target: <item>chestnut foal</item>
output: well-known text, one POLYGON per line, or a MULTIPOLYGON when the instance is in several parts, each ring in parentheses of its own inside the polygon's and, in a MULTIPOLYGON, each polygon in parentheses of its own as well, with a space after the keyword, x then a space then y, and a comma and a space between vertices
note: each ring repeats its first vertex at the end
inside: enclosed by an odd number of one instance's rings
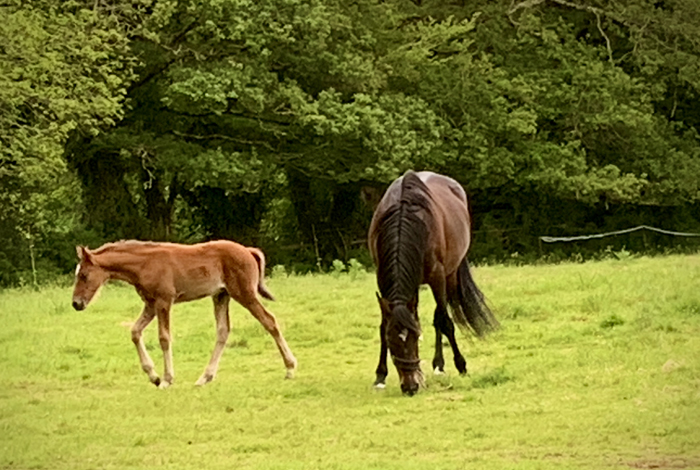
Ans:
POLYGON ((297 363, 280 330, 274 315, 265 308, 258 298, 258 294, 270 300, 275 299, 263 283, 265 260, 264 254, 257 248, 246 247, 231 241, 219 240, 194 245, 133 241, 123 241, 106 244, 93 251, 83 246, 76 247, 80 262, 77 266, 72 304, 76 310, 84 310, 97 291, 107 280, 114 279, 124 281, 134 286, 145 304, 143 311, 131 329, 132 340, 136 347, 142 367, 153 384, 166 389, 174 380, 170 326, 170 308, 175 303, 191 301, 208 296, 213 297, 217 331, 217 337, 210 361, 195 385, 203 385, 214 379, 230 330, 228 302, 232 298, 248 310, 273 337, 282 356, 287 370, 286 377, 293 378, 297 363), (154 370, 154 364, 145 347, 141 333, 154 317, 158 319, 159 337, 164 359, 164 373, 162 381, 154 370))

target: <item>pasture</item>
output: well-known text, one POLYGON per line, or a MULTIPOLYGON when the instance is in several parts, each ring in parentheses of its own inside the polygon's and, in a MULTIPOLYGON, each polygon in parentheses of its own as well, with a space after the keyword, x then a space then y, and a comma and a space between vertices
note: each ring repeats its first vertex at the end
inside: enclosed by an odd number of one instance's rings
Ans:
MULTIPOLYGON (((392 364, 385 391, 372 390, 379 345, 375 275, 362 272, 300 276, 273 275, 266 283, 278 300, 266 303, 277 318, 300 365, 295 380, 284 380, 285 368, 272 339, 254 319, 236 303, 231 304, 232 331, 216 380, 203 388, 193 386, 208 360, 216 337, 211 299, 174 306, 172 318, 175 383, 165 391, 152 386, 141 369, 128 329, 143 305, 132 287, 110 283, 84 312, 72 311, 70 287, 0 291, 0 468, 7 469, 478 469, 579 469, 700 468, 700 255, 615 259, 590 263, 519 267, 487 266, 474 269, 475 280, 486 295, 503 328, 483 341, 457 337, 468 362, 469 376, 457 376, 449 346, 446 350, 447 375, 435 377, 430 372, 434 338, 432 324, 433 297, 423 289, 419 308, 425 337, 420 346, 427 386, 414 397, 402 397, 392 364)), ((160 373, 163 363, 154 324, 145 329, 145 340, 160 373)))

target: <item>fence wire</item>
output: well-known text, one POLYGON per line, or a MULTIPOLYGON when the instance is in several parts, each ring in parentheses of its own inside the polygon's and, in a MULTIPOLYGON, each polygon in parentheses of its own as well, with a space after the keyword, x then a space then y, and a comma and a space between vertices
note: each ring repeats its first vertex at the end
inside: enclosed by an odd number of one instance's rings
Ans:
POLYGON ((645 225, 642 225, 632 228, 603 233, 568 237, 562 237, 540 236, 540 240, 547 243, 577 241, 584 240, 597 239, 629 233, 641 230, 647 230, 667 235, 687 237, 700 237, 700 233, 679 232, 666 230, 645 225))

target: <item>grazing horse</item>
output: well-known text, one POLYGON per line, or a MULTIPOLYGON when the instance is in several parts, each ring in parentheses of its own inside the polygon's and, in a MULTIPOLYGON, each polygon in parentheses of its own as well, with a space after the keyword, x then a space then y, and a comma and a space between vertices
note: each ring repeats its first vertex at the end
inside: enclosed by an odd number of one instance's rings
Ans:
POLYGON ((258 294, 270 300, 275 299, 263 283, 265 260, 262 251, 230 241, 220 240, 193 245, 132 241, 108 243, 93 251, 83 246, 76 247, 80 261, 76 270, 72 306, 77 310, 84 310, 99 288, 110 279, 121 280, 133 285, 145 304, 142 313, 131 329, 132 340, 136 347, 142 367, 153 384, 166 389, 174 380, 170 326, 170 309, 173 304, 190 301, 209 296, 213 298, 217 332, 217 337, 210 361, 195 385, 203 385, 214 379, 230 330, 228 302, 232 298, 248 310, 273 337, 282 356, 287 370, 286 377, 293 378, 297 363, 280 330, 274 315, 265 308, 258 298, 258 294), (164 373, 162 381, 154 370, 154 364, 145 347, 141 333, 154 317, 158 318, 159 338, 164 360, 164 373))
POLYGON ((375 210, 368 234, 369 248, 377 268, 378 298, 382 315, 380 330, 381 349, 376 374, 375 388, 384 388, 387 374, 387 348, 391 354, 400 378, 402 391, 409 395, 415 394, 423 381, 418 350, 418 341, 421 331, 417 310, 419 285, 426 284, 430 286, 437 305, 434 315, 436 338, 433 368, 436 373, 444 373, 444 361, 442 349, 442 334, 446 336, 452 348, 456 368, 462 374, 467 373, 466 362, 457 345, 453 320, 461 327, 481 336, 499 326, 497 321, 485 303, 484 296, 476 286, 472 277, 466 255, 470 244, 470 219, 465 191, 454 179, 434 173, 408 171, 405 175, 394 181, 387 190, 375 210))

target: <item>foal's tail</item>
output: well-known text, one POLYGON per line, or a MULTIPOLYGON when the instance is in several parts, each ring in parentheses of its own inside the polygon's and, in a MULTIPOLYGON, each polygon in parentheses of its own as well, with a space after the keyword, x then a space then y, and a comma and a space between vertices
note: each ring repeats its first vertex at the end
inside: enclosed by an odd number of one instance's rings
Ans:
POLYGON ((476 285, 472 276, 468 261, 465 255, 458 269, 457 277, 458 279, 458 286, 457 290, 450 299, 450 304, 452 307, 453 319, 459 326, 469 329, 474 332, 477 336, 481 337, 499 327, 499 323, 487 305, 483 294, 476 285))
POLYGON ((267 288, 264 284, 265 268, 265 257, 263 252, 259 249, 251 247, 246 247, 256 260, 259 270, 259 279, 257 288, 260 295, 265 298, 269 300, 275 300, 275 298, 272 294, 267 288))

